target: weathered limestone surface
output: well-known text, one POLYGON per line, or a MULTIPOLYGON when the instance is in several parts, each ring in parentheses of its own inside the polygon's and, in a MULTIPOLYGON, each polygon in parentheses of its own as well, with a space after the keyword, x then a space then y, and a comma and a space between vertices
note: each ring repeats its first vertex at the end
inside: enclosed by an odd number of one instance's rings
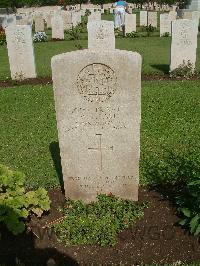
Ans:
POLYGON ((18 25, 14 26, 8 26, 6 29, 6 37, 8 52, 10 67, 11 75, 12 79, 18 80, 22 79, 31 78, 35 78, 36 76, 35 62, 34 57, 34 53, 32 39, 32 30, 31 26, 27 25, 18 25))
POLYGON ((88 48, 91 49, 97 49, 95 50, 104 49, 115 49, 115 42, 114 27, 114 23, 111 21, 105 21, 101 20, 103 21, 96 21, 90 22, 87 24, 88 34, 88 48))
POLYGON ((180 19, 179 20, 173 21, 172 24, 172 33, 171 54, 171 61, 170 70, 173 70, 177 68, 185 62, 187 65, 188 61, 193 65, 194 69, 196 61, 197 38, 197 29, 196 22, 192 20, 180 19))
POLYGON ((141 95, 141 55, 128 51, 114 50, 104 51, 104 53, 92 50, 82 50, 54 56, 52 60, 52 70, 59 142, 65 191, 66 198, 83 200, 86 202, 94 201, 98 193, 107 193, 111 192, 115 195, 127 199, 138 200, 139 168, 140 147, 141 95))

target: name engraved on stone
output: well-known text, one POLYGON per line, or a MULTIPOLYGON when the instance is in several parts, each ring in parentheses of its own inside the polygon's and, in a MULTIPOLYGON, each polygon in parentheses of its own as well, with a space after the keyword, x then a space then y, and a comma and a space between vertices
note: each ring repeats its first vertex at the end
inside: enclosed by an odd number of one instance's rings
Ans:
POLYGON ((117 88, 117 78, 114 71, 108 66, 103 64, 95 63, 85 67, 85 68, 81 70, 77 78, 77 87, 80 94, 89 102, 96 102, 98 103, 103 102, 109 99, 115 92, 117 88))
POLYGON ((115 129, 121 129, 126 128, 126 126, 124 122, 120 117, 121 111, 122 108, 118 107, 104 106, 105 107, 99 106, 101 107, 93 107, 89 108, 77 107, 73 108, 71 112, 70 113, 73 118, 72 121, 74 122, 66 129, 67 133, 69 131, 78 129, 82 128, 84 130, 85 127, 95 127, 95 126, 99 127, 103 129, 110 126, 115 129))
POLYGON ((100 156, 100 161, 99 168, 102 172, 103 168, 103 150, 112 150, 113 152, 113 146, 107 147, 103 147, 102 144, 102 134, 96 134, 96 135, 98 138, 98 146, 96 147, 89 147, 88 150, 91 150, 99 152, 100 156))

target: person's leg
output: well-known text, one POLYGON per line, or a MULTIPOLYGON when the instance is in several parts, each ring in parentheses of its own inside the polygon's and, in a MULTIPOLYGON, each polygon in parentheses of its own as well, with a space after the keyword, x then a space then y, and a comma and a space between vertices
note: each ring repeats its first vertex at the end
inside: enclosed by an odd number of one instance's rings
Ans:
POLYGON ((115 28, 119 28, 120 26, 120 15, 118 11, 119 10, 115 10, 115 20, 114 25, 115 23, 115 28))

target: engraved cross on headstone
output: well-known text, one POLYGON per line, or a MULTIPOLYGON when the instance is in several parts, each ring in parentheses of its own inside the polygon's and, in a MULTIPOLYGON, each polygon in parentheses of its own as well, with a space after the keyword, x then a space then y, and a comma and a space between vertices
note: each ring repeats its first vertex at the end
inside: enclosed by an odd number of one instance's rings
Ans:
POLYGON ((100 169, 102 172, 103 166, 103 155, 102 150, 112 150, 113 152, 113 146, 111 146, 107 148, 105 147, 104 149, 102 146, 102 134, 96 134, 96 137, 97 135, 99 139, 99 143, 98 147, 91 147, 87 149, 90 150, 99 151, 100 153, 100 169))

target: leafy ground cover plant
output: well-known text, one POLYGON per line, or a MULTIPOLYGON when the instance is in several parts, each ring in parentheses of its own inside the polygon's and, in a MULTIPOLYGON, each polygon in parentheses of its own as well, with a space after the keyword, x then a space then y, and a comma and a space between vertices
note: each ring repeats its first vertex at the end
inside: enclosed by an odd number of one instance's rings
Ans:
POLYGON ((140 204, 129 200, 124 200, 116 197, 111 193, 108 195, 102 194, 97 196, 97 201, 90 204, 86 204, 80 201, 67 200, 66 207, 61 210, 65 218, 61 223, 54 225, 54 229, 59 240, 66 245, 91 244, 98 244, 102 246, 110 245, 114 246, 117 242, 117 233, 124 229, 129 227, 135 223, 137 219, 143 218, 143 211, 146 206, 147 208, 147 203, 140 204))
POLYGON ((49 39, 48 38, 45 32, 36 32, 33 37, 33 41, 34 43, 41 42, 45 42, 49 39))
POLYGON ((145 27, 145 28, 147 35, 147 37, 150 37, 156 29, 155 26, 154 28, 151 24, 145 27))
POLYGON ((77 25, 77 27, 74 27, 68 32, 70 37, 68 38, 71 40, 79 40, 80 38, 80 32, 81 34, 80 29, 77 25))
POLYGON ((178 209, 183 218, 180 222, 180 224, 188 228, 189 228, 190 232, 195 235, 200 235, 200 173, 199 171, 199 175, 194 177, 193 179, 189 179, 189 180, 185 185, 180 195, 177 199, 177 204, 179 205, 179 209, 178 209))
POLYGON ((85 14, 85 16, 89 16, 91 13, 89 9, 86 9, 85 14))
POLYGON ((130 38, 134 38, 138 37, 138 36, 137 32, 133 31, 134 32, 128 33, 127 32, 126 37, 130 38))
POLYGON ((116 39, 118 37, 123 37, 123 33, 121 29, 119 28, 115 28, 114 31, 116 39))
POLYGON ((6 42, 6 36, 5 31, 2 26, 1 28, 0 26, 0 45, 4 45, 6 42))
POLYGON ((187 62, 183 61, 184 62, 175 69, 171 71, 170 72, 170 77, 173 78, 186 78, 188 79, 192 77, 196 74, 194 68, 193 64, 188 60, 187 62))
POLYGON ((169 32, 165 32, 162 36, 163 37, 169 37, 170 35, 170 33, 169 32))
POLYGON ((24 188, 25 181, 25 177, 22 173, 9 170, 7 167, 0 165, 0 222, 5 224, 12 233, 16 235, 24 231, 25 229, 25 222, 31 213, 36 214, 39 218, 43 213, 44 211, 48 211, 50 208, 50 201, 46 190, 42 188, 38 188, 37 190, 25 192, 25 186, 24 188))

